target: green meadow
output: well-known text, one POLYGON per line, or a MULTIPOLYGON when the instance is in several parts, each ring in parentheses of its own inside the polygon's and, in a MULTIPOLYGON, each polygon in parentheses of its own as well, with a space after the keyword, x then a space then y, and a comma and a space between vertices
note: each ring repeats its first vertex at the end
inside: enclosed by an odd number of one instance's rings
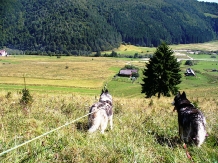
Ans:
MULTIPOLYGON (((142 71, 145 66, 146 61, 140 59, 120 58, 90 57, 75 57, 71 56, 58 58, 54 56, 17 56, 1 57, 0 60, 0 149, 0 163, 14 162, 19 163, 27 163, 40 162, 47 163, 54 162, 61 163, 65 162, 86 163, 125 163, 129 162, 140 163, 150 162, 177 163, 192 162, 187 156, 186 151, 183 147, 183 142, 179 139, 178 132, 177 113, 173 111, 171 104, 173 97, 162 97, 158 100, 155 96, 147 100, 141 92, 142 71), (87 127, 88 119, 89 107, 98 100, 101 89, 106 85, 113 97, 114 123, 114 127, 112 131, 108 129, 103 136, 99 131, 92 134, 87 133, 88 125, 87 127), (140 77, 134 82, 125 77, 115 77, 119 70, 127 64, 131 64, 140 68, 140 77), (22 96, 22 91, 25 87, 29 90, 33 100, 33 104, 25 106, 20 103, 22 96), (29 140, 33 140, 28 143, 1 155, 1 153, 29 140), (48 134, 45 134, 63 125, 63 127, 48 134), (35 140, 33 139, 43 134, 45 135, 35 140)), ((185 91, 189 100, 200 108, 205 115, 207 122, 207 128, 208 136, 204 144, 199 148, 195 146, 188 145, 188 152, 191 156, 192 161, 196 163, 216 163, 218 160, 218 104, 217 100, 218 94, 218 71, 211 71, 218 68, 218 61, 214 57, 215 61, 202 60, 198 60, 195 65, 190 67, 195 71, 196 76, 185 76, 184 73, 189 66, 184 65, 185 61, 181 62, 182 83, 179 85, 180 91, 185 91)), ((149 50, 131 46, 132 51, 128 45, 129 49, 123 48, 126 54, 129 50, 133 56, 136 51, 147 51, 151 52, 156 50, 149 50)), ((190 49, 199 47, 198 45, 173 45, 174 49, 185 48, 190 49)), ((218 44, 210 43, 200 44, 205 50, 209 47, 218 48, 218 44)), ((192 56, 192 58, 199 59, 197 54, 192 56)), ((200 59, 209 57, 205 55, 200 59)))
POLYGON ((218 57, 217 59, 216 54, 212 55, 202 54, 197 55, 199 54, 188 54, 190 57, 195 59, 196 60, 212 61, 218 61, 218 57), (213 58, 214 57, 216 58, 213 58))

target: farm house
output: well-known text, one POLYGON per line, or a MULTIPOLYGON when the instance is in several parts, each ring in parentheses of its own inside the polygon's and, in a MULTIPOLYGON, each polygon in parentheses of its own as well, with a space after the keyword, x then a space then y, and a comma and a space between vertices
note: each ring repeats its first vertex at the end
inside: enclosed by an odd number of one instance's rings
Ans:
POLYGON ((138 70, 134 69, 122 69, 124 70, 120 70, 118 75, 121 76, 131 77, 133 74, 138 74, 138 70))
POLYGON ((190 68, 188 68, 185 73, 186 76, 195 76, 195 72, 190 68))

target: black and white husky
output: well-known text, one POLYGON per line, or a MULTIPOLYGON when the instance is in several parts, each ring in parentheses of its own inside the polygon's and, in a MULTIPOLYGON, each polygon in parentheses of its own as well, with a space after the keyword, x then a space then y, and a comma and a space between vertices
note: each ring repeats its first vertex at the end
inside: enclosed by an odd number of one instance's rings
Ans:
POLYGON ((204 141, 206 136, 206 121, 204 116, 201 111, 194 106, 186 97, 186 95, 184 91, 181 95, 180 92, 175 96, 174 101, 172 104, 175 106, 173 110, 177 110, 178 114, 178 118, 179 132, 180 138, 186 143, 190 143, 194 142, 198 147, 200 147, 204 141))
POLYGON ((112 101, 112 97, 109 93, 107 89, 106 90, 102 90, 99 101, 91 106, 90 109, 89 113, 90 113, 88 118, 89 124, 89 128, 88 132, 91 133, 95 132, 98 129, 100 129, 102 135, 107 127, 108 121, 110 122, 110 127, 112 131, 113 123, 113 118, 112 101))

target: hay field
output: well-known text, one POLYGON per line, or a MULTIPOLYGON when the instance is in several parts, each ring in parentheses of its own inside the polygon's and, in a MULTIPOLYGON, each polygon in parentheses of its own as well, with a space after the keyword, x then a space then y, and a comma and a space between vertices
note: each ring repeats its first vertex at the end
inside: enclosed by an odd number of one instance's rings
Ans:
MULTIPOLYGON (((0 66, 1 70, 0 75, 0 84, 7 85, 24 85, 24 76, 26 79, 26 84, 29 86, 44 86, 57 87, 63 87, 76 88, 89 89, 100 90, 104 85, 108 81, 112 79, 114 75, 118 73, 120 68, 124 67, 127 62, 126 60, 119 60, 115 58, 105 58, 101 57, 97 58, 87 57, 61 57, 61 58, 41 56, 11 56, 9 57, 2 57, 0 61, 0 66)), ((129 59, 128 63, 132 61, 129 59)), ((142 66, 144 63, 141 63, 142 66)))
POLYGON ((218 49, 218 41, 212 41, 210 42, 203 43, 191 44, 184 44, 174 45, 170 45, 171 48, 175 50, 196 50, 211 51, 217 51, 218 49))
MULTIPOLYGON (((213 41, 204 43, 188 44, 184 44, 172 45, 168 45, 174 50, 194 50, 211 51, 217 51, 218 49, 218 41, 213 41)), ((117 53, 123 55, 121 54, 128 55, 134 55, 135 53, 144 54, 153 54, 155 52, 156 48, 157 47, 142 47, 131 45, 125 45, 121 44, 118 48, 113 49, 113 51, 117 52, 117 53)), ((112 51, 103 51, 102 54, 107 53, 105 54, 110 54, 112 51)))
POLYGON ((128 55, 134 55, 135 53, 142 54, 153 54, 155 52, 156 48, 152 47, 142 47, 131 45, 125 45, 121 44, 118 48, 114 48, 113 50, 109 51, 104 51, 100 53, 103 54, 109 54, 113 51, 117 52, 115 53, 122 55, 120 56, 125 55, 123 56, 128 55))

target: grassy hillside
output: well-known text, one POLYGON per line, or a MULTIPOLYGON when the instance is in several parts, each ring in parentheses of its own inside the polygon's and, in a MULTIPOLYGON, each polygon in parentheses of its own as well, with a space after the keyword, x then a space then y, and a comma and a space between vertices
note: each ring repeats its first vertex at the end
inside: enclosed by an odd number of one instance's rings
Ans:
POLYGON ((205 3, 194 0, 183 1, 159 0, 139 0, 135 1, 129 0, 84 0, 80 1, 58 0, 49 0, 45 1, 39 0, 30 1, 22 0, 9 0, 6 2, 0 1, 0 39, 0 48, 7 47, 13 49, 21 50, 21 53, 29 54, 58 55, 89 55, 93 52, 109 50, 113 48, 117 48, 121 42, 140 46, 157 47, 162 40, 172 44, 201 43, 217 39, 218 23, 217 15, 218 3, 205 3))
MULTIPOLYGON (((107 163, 112 162, 122 163, 133 162, 141 163, 148 162, 162 162, 166 163, 173 162, 178 163, 189 162, 183 144, 179 139, 178 134, 177 113, 173 111, 171 104, 173 97, 166 97, 146 99, 141 93, 140 78, 133 83, 127 78, 113 78, 118 71, 127 64, 132 64, 141 68, 145 65, 145 61, 128 59, 97 57, 99 58, 83 57, 63 57, 59 58, 55 57, 33 56, 12 56, 4 58, 0 58, 0 99, 0 152, 4 151, 43 134, 65 124, 66 126, 56 131, 44 136, 10 152, 0 157, 0 162, 4 163, 13 162, 31 163, 32 162, 79 162, 83 163, 90 162, 103 162, 107 163), (101 90, 106 83, 113 97, 114 121, 114 127, 113 131, 107 130, 103 136, 98 132, 91 134, 87 134, 87 117, 76 120, 78 118, 88 114, 90 105, 97 101, 101 90), (24 81, 23 76, 25 76, 27 86, 33 98, 33 103, 29 106, 23 106, 19 102, 22 97, 21 91, 24 87, 24 81), (72 122, 69 126, 66 124, 72 122)), ((197 65, 191 66, 198 76, 194 77, 187 77, 183 76, 182 82, 179 86, 181 91, 186 91, 187 97, 202 110, 206 117, 208 137, 202 147, 188 146, 188 150, 194 162, 204 163, 202 162, 215 163, 218 159, 218 134, 217 125, 218 119, 217 106, 218 89, 217 82, 218 72, 209 72, 208 70, 212 68, 217 68, 218 61, 198 61, 197 65)), ((188 66, 184 66, 184 61, 181 66, 183 73, 188 66)))
MULTIPOLYGON (((113 131, 108 130, 103 136, 98 132, 91 135, 87 134, 87 117, 81 119, 61 129, 10 152, 0 157, 1 163, 12 162, 106 162, 117 162, 121 163, 134 162, 175 162, 180 163, 185 162, 189 162, 182 144, 178 137, 177 113, 172 111, 173 107, 171 105, 173 98, 150 99, 138 98, 126 98, 114 97, 114 127, 113 131)), ((13 93, 9 99, 5 97, 6 92, 1 92, 1 117, 0 121, 1 127, 0 142, 1 140, 1 152, 65 124, 74 120, 88 113, 88 107, 98 100, 93 96, 78 95, 66 93, 62 94, 41 94, 30 92, 35 99, 31 107, 23 107, 18 103, 21 96, 19 93, 13 93)), ((218 158, 217 152, 218 148, 217 131, 217 93, 218 89, 217 88, 186 90, 187 96, 191 101, 196 103, 204 113, 207 119, 207 129, 209 137, 200 149, 194 146, 188 146, 189 152, 195 162, 215 162, 218 158)))

